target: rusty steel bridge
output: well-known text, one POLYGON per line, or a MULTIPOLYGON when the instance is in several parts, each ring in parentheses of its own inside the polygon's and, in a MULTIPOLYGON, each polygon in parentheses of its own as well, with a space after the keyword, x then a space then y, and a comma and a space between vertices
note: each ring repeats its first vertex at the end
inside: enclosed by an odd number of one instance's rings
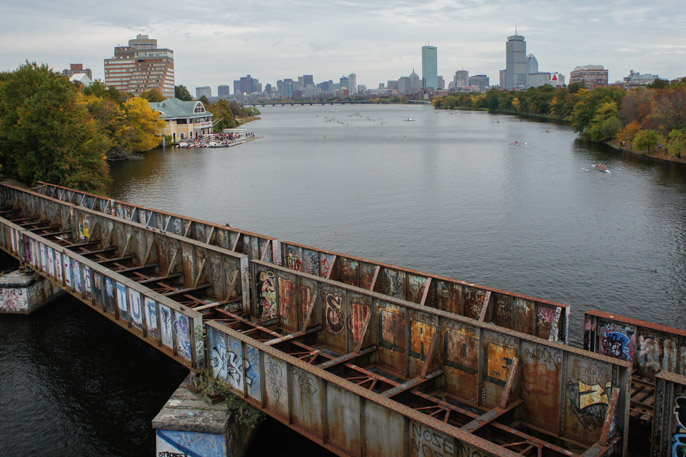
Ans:
MULTIPOLYGON (((311 247, 41 182, 34 191, 0 183, 0 247, 104 316, 193 371, 208 371, 244 400, 336 454, 347 456, 538 456, 586 456, 627 455, 630 417, 652 418, 652 408, 641 410, 632 376, 637 364, 602 350, 603 318, 614 325, 639 325, 638 321, 619 323, 603 313, 587 316, 587 349, 583 350, 568 345, 569 306, 558 303, 311 247)), ((652 326, 645 331, 662 332, 676 338, 677 364, 670 371, 681 374, 686 356, 686 332, 652 326)), ((657 371, 641 374, 650 398, 654 398, 657 371)))

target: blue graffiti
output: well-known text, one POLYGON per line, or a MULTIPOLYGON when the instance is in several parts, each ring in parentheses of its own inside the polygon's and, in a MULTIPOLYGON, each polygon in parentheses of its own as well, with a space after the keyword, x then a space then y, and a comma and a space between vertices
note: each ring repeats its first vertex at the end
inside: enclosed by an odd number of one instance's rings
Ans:
POLYGON ((672 457, 686 457, 686 434, 680 434, 673 434, 674 442, 672 448, 672 457))
POLYGON ((631 360, 630 348, 631 340, 625 334, 617 332, 607 332, 601 342, 606 354, 624 360, 631 360))

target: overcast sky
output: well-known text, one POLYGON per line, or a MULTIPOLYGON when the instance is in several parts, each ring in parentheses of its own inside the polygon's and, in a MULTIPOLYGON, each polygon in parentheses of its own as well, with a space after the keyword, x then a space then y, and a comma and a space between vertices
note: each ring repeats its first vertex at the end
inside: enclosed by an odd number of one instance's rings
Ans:
POLYGON ((87 1, 83 0, 1 0, 4 19, 0 31, 0 70, 12 70, 27 60, 47 64, 60 72, 71 63, 82 63, 93 70, 95 78, 104 79, 103 60, 113 56, 113 48, 142 33, 158 40, 158 46, 174 50, 176 84, 185 84, 193 94, 196 86, 210 85, 215 95, 217 84, 229 84, 248 73, 264 84, 312 73, 316 83, 355 72, 359 83, 375 89, 379 83, 405 76, 415 69, 421 78, 421 46, 427 43, 438 47, 438 72, 449 82, 457 69, 466 69, 471 74, 488 74, 493 85, 499 82, 499 70, 505 67, 505 41, 515 30, 526 37, 527 53, 536 54, 540 71, 559 72, 567 75, 577 65, 600 64, 609 69, 610 82, 626 77, 630 69, 671 79, 686 75, 686 3, 682 0, 399 0, 378 1, 343 0, 217 1, 167 0, 159 3, 146 0, 87 1))

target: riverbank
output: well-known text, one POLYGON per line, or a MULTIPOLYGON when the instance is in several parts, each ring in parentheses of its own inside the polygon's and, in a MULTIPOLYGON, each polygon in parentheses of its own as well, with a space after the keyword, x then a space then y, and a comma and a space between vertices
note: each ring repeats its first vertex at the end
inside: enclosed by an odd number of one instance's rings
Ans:
POLYGON ((660 148, 651 153, 645 153, 630 148, 622 147, 620 140, 615 139, 604 142, 609 146, 615 149, 623 152, 627 152, 642 156, 649 157, 654 159, 686 164, 686 158, 682 153, 682 157, 678 157, 674 156, 668 154, 666 148, 660 148))

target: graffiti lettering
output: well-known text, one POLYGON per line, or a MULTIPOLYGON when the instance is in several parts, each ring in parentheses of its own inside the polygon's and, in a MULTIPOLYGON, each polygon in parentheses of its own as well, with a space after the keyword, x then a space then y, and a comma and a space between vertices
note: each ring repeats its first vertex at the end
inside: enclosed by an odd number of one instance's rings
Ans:
POLYGON ((325 300, 326 309, 325 310, 325 321, 327 330, 331 333, 336 334, 340 334, 344 328, 344 323, 342 307, 342 299, 332 294, 327 294, 325 300))
POLYGON ((579 421, 587 430, 592 431, 602 426, 604 421, 605 415, 609 405, 608 394, 611 389, 611 382, 606 382, 604 386, 597 384, 587 384, 579 380, 575 381, 570 381, 568 385, 568 394, 573 412, 579 421))
POLYGON ((280 316, 287 320, 290 314, 290 311, 295 299, 295 283, 291 281, 282 278, 278 278, 279 288, 280 316))
POLYGON ((549 370, 547 365, 544 363, 539 363, 537 364, 527 364, 522 367, 523 379, 523 388, 527 393, 537 395, 549 395, 558 392, 558 379, 559 373, 555 370, 549 370))
POLYGON ((279 402, 281 394, 281 386, 282 370, 281 366, 265 357, 265 366, 269 381, 269 389, 273 396, 275 401, 279 402))
POLYGON ((452 439, 438 433, 432 429, 413 422, 411 424, 411 449, 412 455, 427 457, 437 457, 446 455, 454 455, 454 443, 452 439))
POLYGON ((297 271, 303 271, 303 264, 299 256, 293 251, 289 248, 287 256, 287 263, 288 268, 297 271))
POLYGON ((293 370, 293 375, 295 383, 299 391, 304 395, 310 397, 317 392, 317 388, 315 383, 311 376, 299 370, 293 370))
POLYGON ((274 273, 271 271, 261 271, 259 273, 258 282, 256 287, 258 296, 257 315, 265 318, 273 318, 277 316, 276 297, 274 278, 274 273))

